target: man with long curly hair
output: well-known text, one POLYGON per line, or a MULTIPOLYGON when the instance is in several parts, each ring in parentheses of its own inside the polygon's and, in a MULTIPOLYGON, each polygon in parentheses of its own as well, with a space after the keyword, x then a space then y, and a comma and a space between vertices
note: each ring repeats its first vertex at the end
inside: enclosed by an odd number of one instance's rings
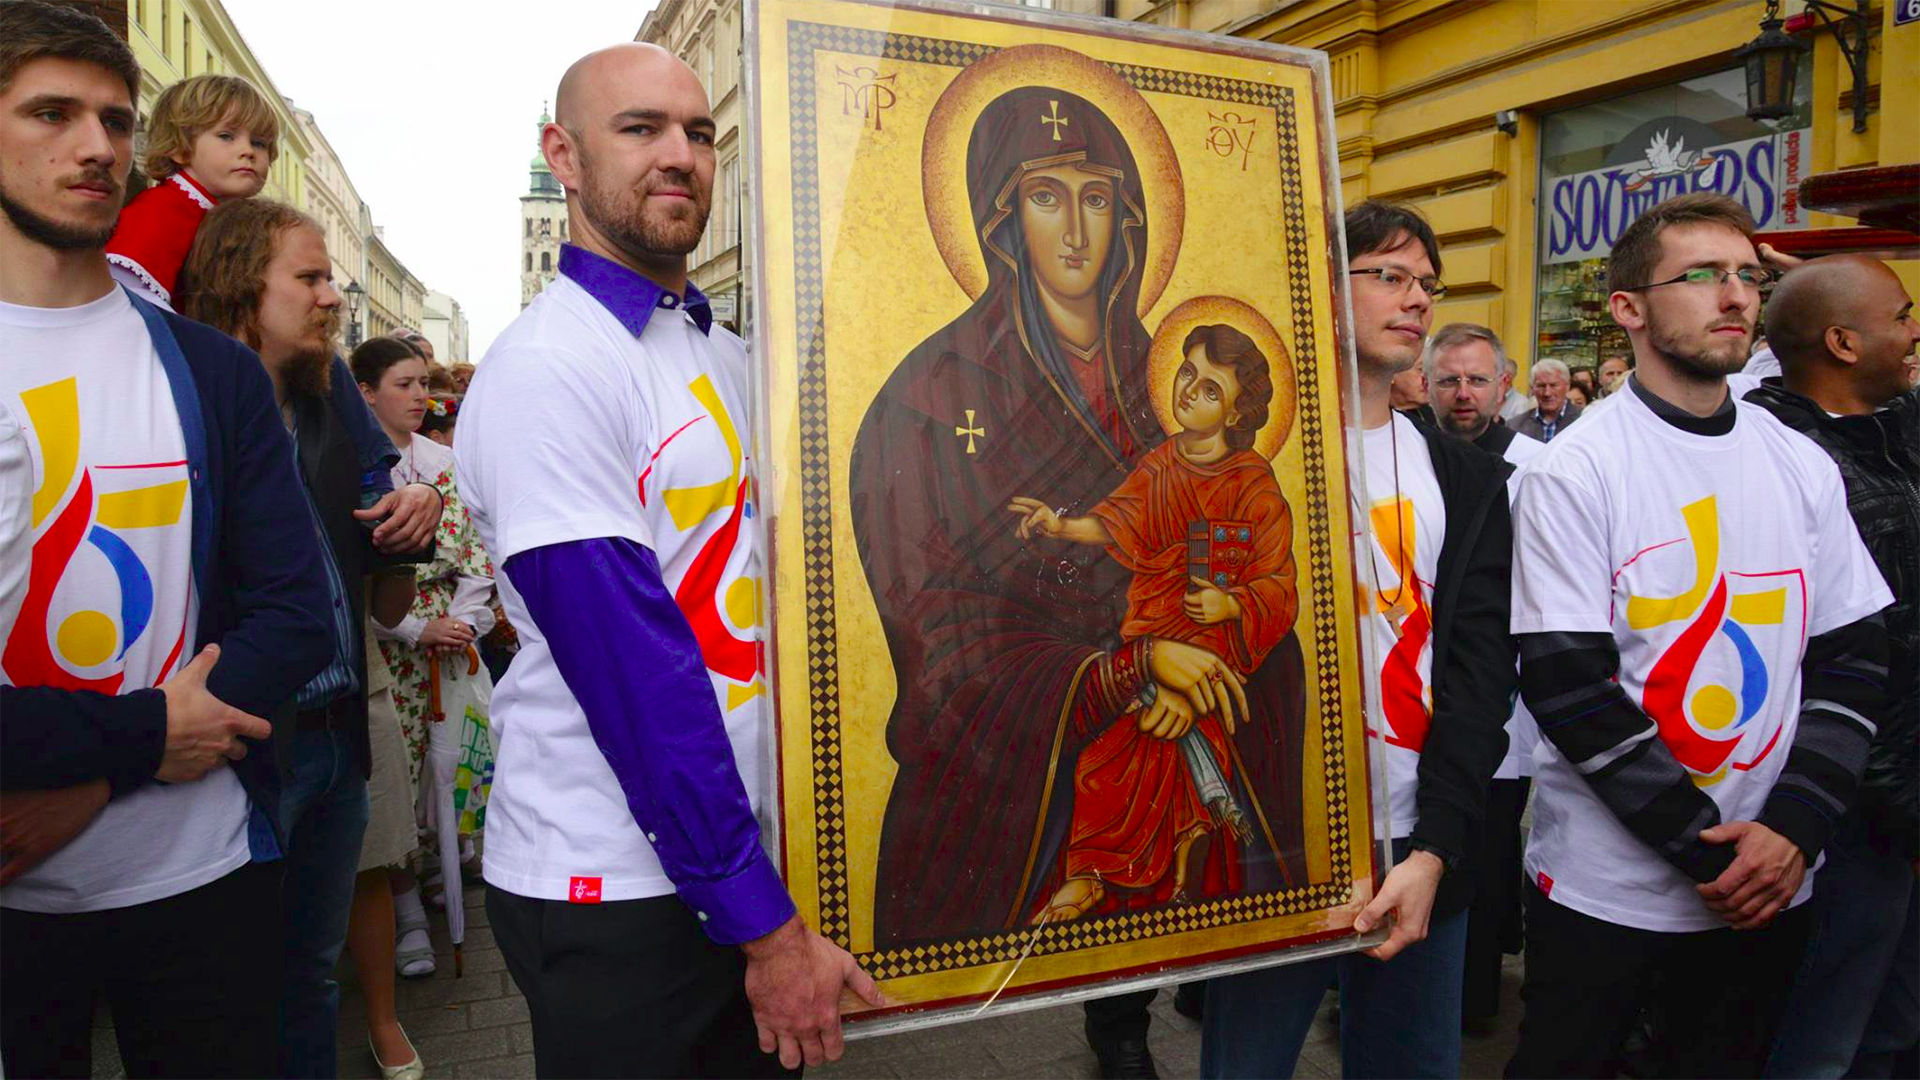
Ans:
POLYGON ((256 350, 271 382, 281 418, 299 464, 309 529, 325 539, 323 564, 330 602, 322 606, 329 629, 329 664, 295 694, 296 730, 281 745, 289 760, 281 812, 288 845, 282 897, 287 979, 281 999, 279 1075, 329 1077, 337 1074, 334 1050, 339 989, 330 977, 345 939, 362 840, 368 817, 369 747, 362 579, 390 559, 428 548, 441 513, 440 495, 428 484, 409 484, 362 509, 367 463, 353 427, 374 424, 365 402, 333 350, 342 299, 334 289, 323 234, 311 218, 284 204, 252 199, 224 204, 208 214, 182 269, 176 293, 181 313, 225 331, 256 350))

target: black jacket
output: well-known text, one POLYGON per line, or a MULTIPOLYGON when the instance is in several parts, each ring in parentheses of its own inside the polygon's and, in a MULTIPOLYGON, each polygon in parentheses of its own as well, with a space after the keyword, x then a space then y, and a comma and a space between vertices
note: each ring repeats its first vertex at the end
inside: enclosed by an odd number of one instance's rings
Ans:
POLYGON ((1511 713, 1516 683, 1516 649, 1509 629, 1512 529, 1506 484, 1513 467, 1502 459, 1427 425, 1417 425, 1425 437, 1445 507, 1446 523, 1431 606, 1434 616, 1432 675, 1433 722, 1420 757, 1416 802, 1418 818, 1410 840, 1456 861, 1442 881, 1432 914, 1436 919, 1463 909, 1472 899, 1472 875, 1461 863, 1478 857, 1489 784, 1507 749, 1505 724, 1511 713))
MULTIPOLYGON (((344 409, 366 410, 356 390, 348 396, 340 391, 354 387, 349 369, 336 357, 333 366, 334 391, 327 397, 300 395, 291 399, 296 418, 296 454, 302 477, 313 500, 347 594, 353 638, 350 661, 362 686, 340 704, 350 712, 347 726, 355 761, 363 776, 370 776, 370 748, 367 722, 365 612, 364 576, 397 565, 430 561, 435 550, 432 543, 421 553, 401 557, 382 555, 371 545, 372 530, 352 516, 361 506, 362 493, 379 494, 366 470, 372 468, 384 475, 398 458, 383 434, 378 441, 379 457, 371 466, 355 427, 363 418, 341 416, 344 409)), ((276 732, 291 732, 296 725, 276 725, 276 732)))
POLYGON ((1849 509, 1862 538, 1895 598, 1883 614, 1889 636, 1888 689, 1893 708, 1891 716, 1873 718, 1880 728, 1872 746, 1855 811, 1876 845, 1909 859, 1920 857, 1920 391, 1909 391, 1873 415, 1831 417, 1815 402, 1787 389, 1777 376, 1747 394, 1745 399, 1766 409, 1788 426, 1813 440, 1836 461, 1846 487, 1849 509))
POLYGON ((1505 424, 1496 416, 1481 436, 1472 440, 1472 444, 1487 452, 1503 458, 1506 450, 1520 434, 1505 424))

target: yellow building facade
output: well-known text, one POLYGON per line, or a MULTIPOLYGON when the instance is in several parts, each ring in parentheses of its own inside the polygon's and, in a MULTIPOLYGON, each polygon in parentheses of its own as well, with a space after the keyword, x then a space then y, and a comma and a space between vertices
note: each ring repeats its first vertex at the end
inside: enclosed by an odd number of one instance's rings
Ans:
POLYGON ((127 0, 123 3, 94 5, 92 9, 112 24, 119 18, 143 74, 138 111, 142 128, 161 89, 184 78, 207 73, 239 75, 254 83, 272 103, 280 121, 279 154, 270 169, 263 196, 307 209, 306 168, 312 146, 302 127, 217 0, 127 0))
MULTIPOLYGON (((1429 216, 1442 242, 1448 293, 1435 322, 1468 321, 1495 327, 1523 366, 1537 356, 1556 355, 1582 366, 1626 345, 1604 313, 1604 281, 1593 277, 1619 228, 1660 191, 1720 185, 1750 205, 1763 228, 1827 228, 1851 223, 1794 206, 1791 187, 1807 175, 1851 167, 1920 162, 1920 119, 1906 106, 1920 85, 1920 21, 1896 23, 1897 2, 1871 4, 1866 131, 1853 132, 1853 81, 1833 32, 1822 29, 1795 35, 1812 46, 1802 61, 1796 116, 1767 124, 1744 119, 1745 87, 1735 50, 1756 37, 1766 4, 1758 0, 1151 0, 1059 0, 1057 9, 1251 37, 1329 53, 1343 193, 1348 204, 1373 196, 1411 202, 1429 216), (1891 87, 1892 115, 1880 108, 1881 85, 1891 87)), ((1896 263, 1911 292, 1920 293, 1920 263, 1896 263)), ((1805 4, 1786 0, 1780 14, 1790 18, 1805 4)))

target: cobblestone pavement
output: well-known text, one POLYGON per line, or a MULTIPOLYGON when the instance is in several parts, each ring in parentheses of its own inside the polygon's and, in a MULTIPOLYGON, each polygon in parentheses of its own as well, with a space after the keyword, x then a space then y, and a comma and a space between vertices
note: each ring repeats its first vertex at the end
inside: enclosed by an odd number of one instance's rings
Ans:
MULTIPOLYGON (((430 978, 400 982, 397 995, 401 1022, 427 1064, 428 1077, 504 1079, 533 1076, 532 1036, 526 1003, 512 982, 488 924, 480 888, 466 890, 468 921, 464 977, 453 979, 451 949, 440 917, 432 919, 440 970, 430 978)), ((1097 1062, 1084 1040, 1082 1009, 1078 1004, 851 1042, 840 1063, 808 1071, 811 1077, 832 1080, 904 1078, 1089 1078, 1097 1076, 1097 1062)), ((1154 1002, 1150 1044, 1164 1077, 1198 1076, 1199 1025, 1172 1011, 1171 991, 1161 993, 1154 1002)), ((1503 979, 1502 1025, 1494 1035, 1464 1040, 1464 1077, 1499 1077, 1514 1046, 1518 1016, 1519 960, 1509 957, 1503 979)), ((373 1080, 380 1075, 365 1040, 363 1003, 352 983, 351 967, 344 963, 339 1070, 345 1080, 373 1080)), ((1296 1076, 1315 1080, 1340 1076, 1335 1030, 1324 1009, 1305 1046, 1296 1076)), ((94 1033, 94 1077, 124 1078, 106 1016, 101 1014, 94 1033)))

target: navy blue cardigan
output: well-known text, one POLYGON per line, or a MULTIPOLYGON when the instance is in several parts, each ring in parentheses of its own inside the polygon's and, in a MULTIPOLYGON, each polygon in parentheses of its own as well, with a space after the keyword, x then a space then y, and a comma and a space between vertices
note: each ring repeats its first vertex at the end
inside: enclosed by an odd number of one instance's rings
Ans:
MULTIPOLYGON (((329 598, 319 544, 286 428, 278 414, 270 381, 256 354, 225 334, 135 299, 169 381, 182 429, 190 471, 193 576, 200 604, 198 643, 220 645, 223 652, 207 683, 217 698, 247 713, 291 724, 291 712, 274 717, 288 700, 328 664, 334 652, 326 620, 329 598)), ((166 735, 165 695, 156 688, 117 696, 33 687, 0 687, 0 790, 61 788, 105 777, 117 795, 151 781, 162 760, 166 735)), ((277 847, 261 830, 262 819, 278 833, 279 779, 270 742, 249 742, 249 755, 232 766, 255 806, 252 836, 256 856, 271 856, 277 847)))

